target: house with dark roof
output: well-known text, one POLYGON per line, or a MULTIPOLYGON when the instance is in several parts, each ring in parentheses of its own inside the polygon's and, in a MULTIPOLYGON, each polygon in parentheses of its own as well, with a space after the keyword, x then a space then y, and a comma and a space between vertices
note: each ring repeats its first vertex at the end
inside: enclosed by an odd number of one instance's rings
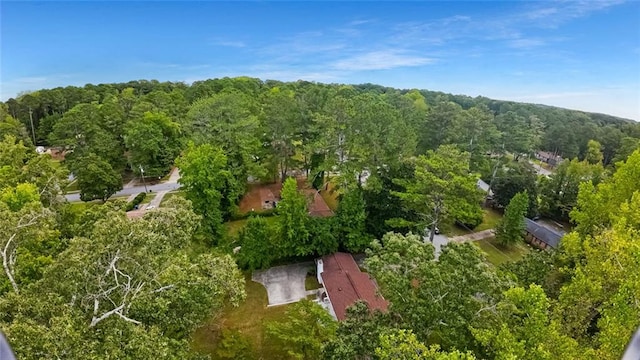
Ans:
POLYGON ((548 164, 552 166, 556 166, 560 164, 563 160, 563 158, 555 153, 544 151, 539 151, 535 153, 535 157, 539 160, 548 164))
POLYGON ((551 248, 554 249, 558 248, 561 239, 563 234, 548 227, 546 227, 528 218, 525 218, 525 224, 526 226, 525 233, 526 231, 525 238, 529 243, 542 249, 547 249, 551 248))
POLYGON ((364 301, 372 312, 374 310, 386 311, 388 307, 388 302, 380 295, 376 284, 369 274, 361 272, 357 264, 351 254, 338 252, 321 258, 316 260, 318 281, 323 287, 320 292, 320 304, 328 310, 332 316, 338 320, 344 320, 346 316, 346 309, 358 301, 364 301))

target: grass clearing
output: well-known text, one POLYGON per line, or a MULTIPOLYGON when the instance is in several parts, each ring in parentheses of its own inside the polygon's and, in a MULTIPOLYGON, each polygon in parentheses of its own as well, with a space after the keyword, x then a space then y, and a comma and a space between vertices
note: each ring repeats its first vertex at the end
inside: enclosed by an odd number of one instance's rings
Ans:
POLYGON ((486 255, 489 262, 494 265, 498 266, 506 262, 516 261, 522 258, 527 253, 531 251, 531 249, 529 245, 523 242, 509 247, 504 247, 497 242, 495 238, 489 238, 487 239, 481 240, 474 242, 486 255))
POLYGON ((305 290, 315 290, 320 288, 321 286, 318 281, 316 276, 314 275, 307 275, 305 279, 305 290))
POLYGON ((268 301, 266 290, 261 284, 251 281, 251 274, 245 274, 246 283, 245 288, 247 295, 246 301, 236 308, 229 306, 225 308, 220 316, 212 318, 194 332, 192 339, 192 347, 199 352, 210 355, 213 359, 217 359, 216 350, 223 330, 236 330, 251 343, 255 354, 261 354, 256 358, 267 359, 281 359, 288 358, 286 351, 273 340, 267 337, 265 331, 267 322, 282 320, 288 305, 267 307, 268 301))
POLYGON ((337 210, 339 201, 338 200, 338 193, 335 188, 335 186, 333 183, 329 182, 328 187, 326 190, 319 191, 323 199, 329 208, 334 212, 337 210))
MULTIPOLYGON (((233 236, 239 233, 244 227, 247 223, 249 219, 240 219, 242 220, 237 220, 226 222, 224 225, 226 226, 228 234, 232 236, 233 236)), ((273 223, 277 222, 278 216, 267 216, 269 217, 264 217, 265 221, 269 224, 273 224, 273 223)))
POLYGON ((147 193, 144 199, 140 205, 148 204, 156 197, 156 193, 147 193))
POLYGON ((161 207, 166 201, 175 196, 179 196, 184 197, 185 195, 186 194, 182 191, 173 191, 164 195, 164 196, 160 204, 161 207))
POLYGON ((66 188, 67 193, 80 191, 78 182, 79 181, 75 180, 69 184, 66 188))
POLYGON ((483 211, 483 219, 482 223, 472 230, 466 229, 456 225, 447 228, 443 226, 442 230, 446 235, 451 237, 455 236, 459 236, 495 228, 503 216, 500 212, 490 208, 484 208, 483 211))

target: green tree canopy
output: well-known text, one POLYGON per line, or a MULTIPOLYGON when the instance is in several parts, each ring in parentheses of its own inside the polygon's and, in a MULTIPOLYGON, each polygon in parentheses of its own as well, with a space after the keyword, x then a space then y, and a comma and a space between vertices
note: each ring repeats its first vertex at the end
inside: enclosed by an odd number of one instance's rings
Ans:
MULTIPOLYGON (((227 168, 227 158, 222 149, 206 144, 197 146, 192 143, 176 161, 176 165, 180 168, 181 177, 179 181, 185 192, 186 198, 192 202, 194 211, 202 217, 202 223, 205 229, 217 242, 223 235, 223 229, 222 224, 224 213, 222 208, 223 194, 230 180, 230 174, 227 168)), ((235 205, 236 198, 231 203, 235 205)))
POLYGON ((504 216, 500 221, 496 229, 496 239, 502 244, 506 246, 516 244, 524 239, 525 223, 525 216, 527 212, 528 204, 529 200, 526 192, 522 192, 516 194, 511 200, 505 210, 504 216))
POLYGON ((277 339, 283 347, 287 349, 289 356, 293 359, 300 359, 309 360, 321 358, 320 357, 324 343, 332 339, 335 335, 337 323, 326 310, 319 305, 306 299, 292 305, 287 311, 284 319, 277 322, 272 322, 267 324, 267 335, 277 339))
POLYGON ((395 194, 405 202, 406 206, 420 214, 427 225, 431 230, 430 241, 433 241, 434 230, 440 223, 458 221, 476 227, 482 220, 482 210, 480 206, 481 194, 476 185, 478 177, 469 171, 469 154, 458 150, 455 146, 446 145, 440 147, 435 151, 429 151, 426 156, 419 156, 416 161, 414 178, 409 180, 397 180, 398 184, 404 186, 406 190, 395 194))

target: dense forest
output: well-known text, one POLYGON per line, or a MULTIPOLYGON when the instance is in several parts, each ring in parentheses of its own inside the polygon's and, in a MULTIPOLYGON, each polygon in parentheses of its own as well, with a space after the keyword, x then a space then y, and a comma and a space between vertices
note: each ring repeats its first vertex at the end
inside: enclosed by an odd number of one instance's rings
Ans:
POLYGON ((198 81, 192 84, 147 81, 32 91, 0 104, 0 255, 4 266, 0 280, 0 327, 20 359, 184 358, 413 359, 618 359, 640 320, 640 242, 640 124, 625 119, 558 108, 417 90, 401 90, 369 84, 351 85, 269 81, 243 77, 198 81), (337 323, 313 301, 289 305, 283 318, 266 325, 265 335, 281 352, 264 354, 240 333, 216 333, 217 349, 209 353, 198 351, 191 338, 196 329, 246 300, 246 273, 337 252, 366 253, 363 267, 374 276, 390 305, 388 313, 370 312, 362 302, 350 308, 346 320, 337 323), (496 237, 506 249, 523 242, 523 216, 549 218, 572 228, 556 251, 530 251, 520 260, 496 266, 488 262, 485 253, 470 243, 449 243, 437 257, 432 242, 436 231, 473 230, 483 223, 487 203, 504 214, 496 228, 496 237), (130 203, 108 200, 123 187, 123 180, 137 177, 164 178, 174 166, 180 168, 180 194, 133 222, 125 217, 130 203), (239 203, 253 184, 281 185, 277 209, 242 211, 239 203), (310 217, 306 192, 300 190, 300 180, 307 188, 332 194, 336 201, 335 216, 310 217), (565 158, 548 176, 537 174, 537 151, 546 151, 565 158), (81 199, 97 206, 79 207, 64 199, 71 179, 76 182, 81 199), (60 163, 35 152, 36 145, 58 149, 65 159, 60 163), (494 195, 489 199, 476 185, 479 178, 490 184, 494 195), (240 231, 230 231, 229 223, 243 220, 240 231))

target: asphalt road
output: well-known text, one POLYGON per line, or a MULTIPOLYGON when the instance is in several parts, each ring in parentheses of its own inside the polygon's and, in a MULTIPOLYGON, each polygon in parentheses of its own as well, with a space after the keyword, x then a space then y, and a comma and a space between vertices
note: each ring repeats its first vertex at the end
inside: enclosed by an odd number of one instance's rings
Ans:
MULTIPOLYGON (((161 191, 168 191, 175 190, 180 188, 180 184, 176 183, 162 183, 160 184, 152 185, 148 185, 147 189, 154 193, 161 191)), ((128 196, 133 194, 137 194, 145 191, 145 186, 135 186, 133 187, 124 189, 116 193, 111 197, 117 197, 128 196)), ((65 195, 66 198, 69 202, 80 201, 80 193, 73 193, 65 195)))

